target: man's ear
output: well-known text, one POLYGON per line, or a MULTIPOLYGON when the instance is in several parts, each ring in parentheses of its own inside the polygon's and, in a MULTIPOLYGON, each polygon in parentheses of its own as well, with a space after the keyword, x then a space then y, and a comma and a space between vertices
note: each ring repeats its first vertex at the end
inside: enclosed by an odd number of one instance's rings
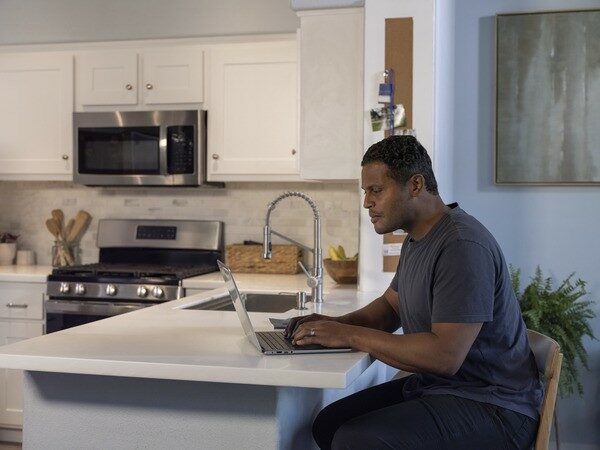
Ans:
POLYGON ((424 190, 425 186, 425 182, 424 177, 420 174, 416 174, 409 179, 408 184, 409 191, 412 197, 416 197, 424 190))

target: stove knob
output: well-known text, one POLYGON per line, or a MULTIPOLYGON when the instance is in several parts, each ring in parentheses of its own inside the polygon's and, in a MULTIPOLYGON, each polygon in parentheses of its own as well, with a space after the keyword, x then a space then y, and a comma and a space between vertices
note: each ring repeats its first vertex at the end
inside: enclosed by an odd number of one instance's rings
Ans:
POLYGON ((117 290, 116 286, 112 284, 108 284, 106 287, 106 294, 110 296, 115 296, 117 292, 117 290))
POLYGON ((60 285, 59 292, 62 294, 68 294, 70 291, 70 287, 69 283, 63 282, 62 281, 60 285))
POLYGON ((157 298, 162 298, 164 294, 163 289, 157 286, 154 286, 152 290, 152 295, 157 298))
POLYGON ((75 287, 75 294, 80 295, 84 295, 86 291, 86 289, 84 285, 80 283, 77 283, 75 287))
POLYGON ((148 289, 144 286, 139 286, 137 290, 137 293, 138 297, 142 297, 143 298, 147 296, 148 294, 148 289))

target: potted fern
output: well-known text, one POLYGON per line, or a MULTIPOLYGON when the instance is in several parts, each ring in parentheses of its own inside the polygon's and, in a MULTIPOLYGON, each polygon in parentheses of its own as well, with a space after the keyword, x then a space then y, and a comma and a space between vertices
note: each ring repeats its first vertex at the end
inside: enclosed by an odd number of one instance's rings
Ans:
MULTIPOLYGON (((539 265, 530 284, 521 292, 520 269, 515 269, 510 265, 512 285, 520 304, 524 320, 527 328, 537 331, 553 338, 560 345, 563 356, 563 363, 559 383, 559 395, 563 397, 571 395, 576 391, 582 397, 584 387, 579 383, 577 361, 581 363, 585 369, 589 370, 587 352, 583 345, 582 341, 585 335, 595 340, 589 321, 594 318, 595 314, 591 307, 595 301, 580 299, 587 294, 586 282, 580 279, 573 280, 574 273, 571 273, 555 290, 551 277, 544 277, 539 265)), ((554 423, 557 446, 559 445, 558 417, 555 409, 554 423)))

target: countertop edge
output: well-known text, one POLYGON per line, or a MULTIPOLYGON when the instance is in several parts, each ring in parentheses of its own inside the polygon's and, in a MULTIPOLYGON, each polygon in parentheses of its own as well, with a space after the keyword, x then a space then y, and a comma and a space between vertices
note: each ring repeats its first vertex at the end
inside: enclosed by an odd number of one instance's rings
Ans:
POLYGON ((250 371, 244 368, 179 365, 167 365, 159 363, 147 363, 124 361, 118 361, 70 359, 61 359, 63 364, 60 368, 56 368, 56 357, 48 357, 13 355, 0 355, 0 366, 6 369, 14 369, 37 372, 64 373, 83 375, 114 376, 120 377, 182 381, 253 385, 281 387, 332 389, 345 389, 353 382, 375 361, 366 353, 347 374, 337 373, 296 371, 269 369, 254 369, 250 371), (285 380, 300 378, 302 381, 285 384, 285 380), (81 363, 85 363, 85 367, 81 367, 81 363), (27 368, 23 369, 24 364, 27 368))

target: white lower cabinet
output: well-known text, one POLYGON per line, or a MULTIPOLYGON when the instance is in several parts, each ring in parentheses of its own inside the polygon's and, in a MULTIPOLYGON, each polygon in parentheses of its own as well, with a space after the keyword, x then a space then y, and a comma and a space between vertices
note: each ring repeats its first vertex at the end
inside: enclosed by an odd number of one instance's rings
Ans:
POLYGON ((295 38, 288 40, 218 45, 210 50, 209 63, 210 71, 208 97, 208 147, 207 176, 209 181, 276 181, 299 180, 298 154, 298 60, 297 42, 295 38))
MULTIPOLYGON (((23 374, 21 370, 5 369, 0 369, 0 426, 6 425, 13 427, 21 427, 23 418, 23 374)), ((9 321, 0 319, 0 341, 1 345, 6 345, 42 335, 44 331, 44 326, 43 322, 24 321, 9 321)))
POLYGON ((72 180, 72 122, 73 100, 73 57, 71 53, 64 52, 27 53, 0 53, 0 179, 72 180))
MULTIPOLYGON (((43 298, 46 283, 0 282, 0 345, 8 345, 44 334, 43 298)), ((0 368, 0 427, 5 426, 16 428, 22 426, 23 411, 22 370, 17 370, 0 368)))

